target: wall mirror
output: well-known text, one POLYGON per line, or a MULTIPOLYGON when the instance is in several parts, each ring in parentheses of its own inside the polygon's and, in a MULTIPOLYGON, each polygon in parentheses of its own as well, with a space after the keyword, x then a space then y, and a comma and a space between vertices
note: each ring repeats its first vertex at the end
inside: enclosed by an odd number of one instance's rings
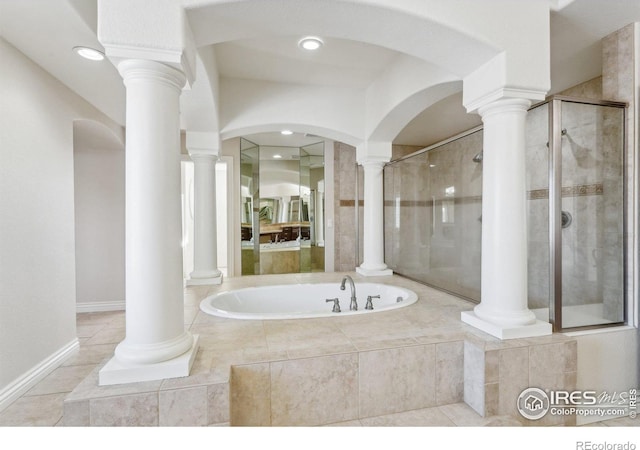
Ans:
POLYGON ((241 207, 242 275, 290 273, 324 271, 324 141, 300 147, 268 146, 256 144, 247 139, 241 138, 241 207))

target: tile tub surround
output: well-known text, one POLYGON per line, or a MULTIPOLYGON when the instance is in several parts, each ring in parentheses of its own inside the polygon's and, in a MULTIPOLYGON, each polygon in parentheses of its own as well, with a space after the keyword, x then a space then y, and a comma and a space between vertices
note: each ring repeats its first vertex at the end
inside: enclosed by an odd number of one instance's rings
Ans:
POLYGON ((525 420, 517 411, 517 398, 522 391, 529 387, 535 387, 545 390, 575 390, 577 378, 577 341, 559 334, 532 339, 522 339, 507 341, 493 341, 482 336, 475 337, 468 333, 464 343, 464 402, 484 418, 496 415, 513 417, 525 425, 576 425, 576 415, 558 416, 547 415, 538 421, 525 420))
MULTIPOLYGON (((99 387, 96 379, 100 364, 65 397, 62 424, 74 426, 117 426, 296 425, 431 425, 511 425, 521 421, 505 408, 484 417, 465 404, 465 346, 470 343, 484 351, 506 351, 513 348, 525 349, 530 356, 535 346, 557 343, 543 338, 502 342, 459 322, 460 311, 472 309, 473 304, 398 276, 365 280, 398 285, 414 290, 421 298, 415 305, 379 314, 378 318, 370 316, 268 321, 244 321, 209 316, 195 309, 200 300, 221 290, 299 282, 340 282, 345 273, 318 273, 243 277, 226 279, 223 285, 211 287, 189 287, 185 292, 185 321, 192 332, 200 334, 201 346, 191 376, 161 381, 99 387), (464 409, 462 422, 447 412, 464 409)), ((541 361, 540 371, 535 372, 536 357, 531 356, 525 370, 528 381, 533 379, 532 373, 546 374, 547 362, 541 361)), ((488 389, 487 403, 505 401, 505 391, 488 389)), ((561 336, 552 336, 564 345, 571 341, 561 336)), ((366 279, 350 273, 358 284, 366 279)), ((106 330, 93 330, 100 333, 107 338, 106 330)), ((94 344, 102 352, 104 343, 94 344)), ((118 321, 116 329, 125 325, 118 321)), ((519 369, 508 365, 509 371, 519 369)))

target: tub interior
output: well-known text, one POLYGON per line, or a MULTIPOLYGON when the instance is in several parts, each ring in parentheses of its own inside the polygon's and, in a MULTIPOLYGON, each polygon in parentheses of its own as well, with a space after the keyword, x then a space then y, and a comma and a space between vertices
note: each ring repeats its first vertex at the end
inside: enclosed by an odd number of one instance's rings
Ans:
POLYGON ((270 318, 317 317, 337 315, 348 315, 358 313, 367 313, 392 309, 409 305, 417 301, 417 296, 413 291, 395 286, 375 283, 356 283, 356 294, 358 305, 358 311, 350 311, 351 292, 348 283, 345 290, 339 290, 339 283, 324 283, 322 284, 299 284, 246 288, 224 292, 205 298, 201 304, 201 309, 206 313, 226 317, 265 319, 270 318), (340 314, 332 312, 333 303, 326 300, 338 298, 341 310, 340 314), (372 299, 373 311, 365 309, 368 296, 381 296, 372 299))

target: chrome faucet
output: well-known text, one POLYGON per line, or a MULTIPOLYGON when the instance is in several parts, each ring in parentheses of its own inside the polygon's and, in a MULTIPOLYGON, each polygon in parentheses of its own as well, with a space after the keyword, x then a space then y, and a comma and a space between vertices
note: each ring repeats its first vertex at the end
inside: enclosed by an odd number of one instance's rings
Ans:
POLYGON ((340 287, 341 290, 345 290, 345 285, 346 281, 349 281, 351 290, 351 295, 350 310, 357 311, 358 307, 356 299, 356 290, 355 285, 353 280, 350 276, 346 275, 342 280, 340 287))
POLYGON ((371 310, 375 309, 373 308, 372 299, 376 298, 379 299, 380 299, 380 295, 376 295, 374 296, 370 295, 367 297, 367 301, 365 307, 366 310, 371 310))
POLYGON ((338 298, 334 298, 330 299, 326 299, 326 302, 333 302, 333 307, 332 312, 336 313, 340 313, 341 311, 338 298))

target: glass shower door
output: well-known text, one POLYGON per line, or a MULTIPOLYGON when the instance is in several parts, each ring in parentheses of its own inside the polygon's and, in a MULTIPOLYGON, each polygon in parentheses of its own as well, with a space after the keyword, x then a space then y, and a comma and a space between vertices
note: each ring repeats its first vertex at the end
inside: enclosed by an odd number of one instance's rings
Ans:
POLYGON ((561 310, 556 304, 556 325, 561 324, 562 329, 618 323, 624 322, 624 179, 623 175, 624 137, 624 108, 581 103, 564 100, 559 105, 561 126, 554 129, 554 142, 561 151, 556 154, 556 178, 562 180, 556 184, 555 195, 559 205, 555 210, 556 232, 561 244, 559 258, 561 263, 555 266, 560 270, 561 310))
POLYGON ((474 129, 389 163, 384 167, 385 262, 396 273, 476 302, 480 300, 481 275, 482 183, 482 150, 483 134, 480 129, 474 129))

